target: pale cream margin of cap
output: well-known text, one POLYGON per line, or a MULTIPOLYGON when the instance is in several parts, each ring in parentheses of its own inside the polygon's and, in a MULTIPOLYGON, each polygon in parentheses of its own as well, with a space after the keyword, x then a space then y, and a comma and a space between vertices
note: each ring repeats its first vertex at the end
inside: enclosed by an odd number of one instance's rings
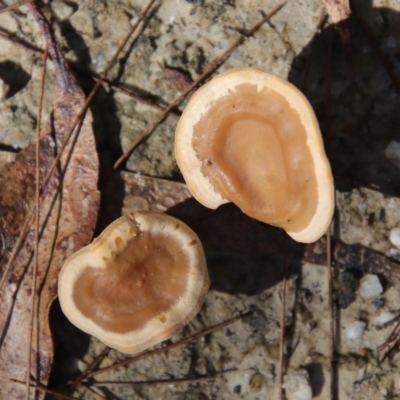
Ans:
POLYGON ((213 103, 220 98, 234 91, 236 86, 244 83, 257 85, 258 89, 266 87, 284 96, 289 103, 299 114, 301 121, 306 128, 307 138, 307 145, 310 149, 315 168, 318 190, 318 202, 316 212, 314 216, 307 227, 300 231, 294 232, 287 232, 294 240, 307 243, 315 241, 324 234, 328 227, 332 218, 334 209, 334 188, 330 165, 325 153, 318 122, 314 112, 308 100, 294 85, 276 76, 251 68, 243 68, 226 72, 217 76, 198 90, 190 99, 180 119, 176 129, 175 144, 175 153, 177 161, 190 191, 197 200, 207 207, 214 209, 223 204, 229 202, 217 192, 211 182, 201 173, 201 164, 192 145, 193 128, 208 111, 213 103))
POLYGON ((64 313, 73 324, 85 332, 94 336, 110 347, 126 353, 137 353, 168 338, 197 314, 202 305, 209 286, 209 280, 205 256, 200 240, 194 232, 186 225, 182 221, 162 213, 152 212, 138 212, 118 219, 108 226, 99 237, 94 240, 91 244, 83 248, 67 259, 59 275, 58 292, 61 307, 64 313), (82 314, 73 301, 72 289, 83 270, 88 266, 102 269, 107 267, 103 257, 110 259, 113 253, 118 251, 114 239, 118 237, 127 238, 132 237, 132 227, 137 228, 141 231, 147 231, 160 232, 168 236, 173 235, 174 239, 181 243, 181 248, 187 250, 190 260, 188 268, 190 272, 185 295, 180 298, 166 314, 168 320, 163 323, 156 317, 144 324, 140 329, 124 334, 106 331, 99 327, 89 318, 82 314), (187 246, 194 240, 198 240, 195 245, 187 246), (180 228, 175 229, 178 223, 180 228))

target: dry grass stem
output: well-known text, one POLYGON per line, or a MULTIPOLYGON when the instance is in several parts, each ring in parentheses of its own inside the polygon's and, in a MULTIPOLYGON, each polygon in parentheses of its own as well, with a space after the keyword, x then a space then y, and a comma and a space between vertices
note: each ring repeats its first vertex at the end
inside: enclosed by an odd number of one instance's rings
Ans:
POLYGON ((336 397, 336 366, 335 343, 335 337, 334 320, 335 316, 333 298, 333 279, 332 272, 331 249, 331 232, 329 228, 327 232, 326 248, 327 254, 327 261, 326 263, 328 271, 328 297, 329 309, 330 323, 329 327, 330 341, 330 396, 331 400, 334 400, 336 397))
MULTIPOLYGON (((117 85, 106 79, 103 79, 103 86, 114 91, 122 94, 135 100, 147 105, 160 111, 164 111, 166 107, 163 107, 140 96, 127 89, 117 85)), ((179 119, 180 114, 173 110, 171 110, 168 114, 169 115, 179 119)), ((93 74, 89 74, 96 82, 100 79, 93 74)))
POLYGON ((111 381, 97 382, 91 383, 91 386, 99 387, 106 386, 126 386, 139 387, 155 385, 160 385, 183 384, 191 384, 204 381, 212 381, 216 379, 221 378, 227 373, 232 372, 237 370, 230 370, 217 373, 210 376, 203 376, 194 378, 168 379, 157 380, 145 381, 111 381))
POLYGON ((30 3, 34 0, 21 0, 7 7, 0 9, 0 14, 3 13, 14 10, 14 9, 19 8, 19 7, 28 3, 30 3))
POLYGON ((91 387, 96 385, 89 385, 83 382, 80 382, 80 385, 90 392, 93 396, 100 400, 106 400, 109 398, 103 396, 94 389, 100 390, 96 388, 91 387))
MULTIPOLYGON (((333 297, 332 289, 333 281, 332 277, 331 248, 331 233, 329 228, 327 232, 327 238, 326 242, 328 277, 328 302, 330 321, 329 329, 330 335, 330 399, 334 400, 336 397, 335 350, 334 329, 334 320, 333 297)), ((331 141, 331 127, 332 105, 331 87, 332 85, 332 54, 333 32, 334 31, 330 30, 328 39, 327 54, 327 70, 326 74, 327 78, 326 89, 326 116, 327 116, 325 129, 325 133, 327 140, 327 149, 328 157, 331 153, 332 144, 331 141)))
POLYGON ((284 352, 285 344, 285 329, 286 325, 285 322, 286 300, 287 278, 287 254, 285 251, 285 259, 283 264, 281 294, 281 298, 282 304, 281 308, 280 333, 279 361, 279 386, 278 391, 280 400, 284 400, 285 396, 284 395, 283 380, 284 382, 284 366, 285 350, 284 352))
POLYGON ((35 54, 42 56, 45 54, 42 50, 31 44, 26 42, 19 39, 18 40, 10 36, 10 33, 2 31, 2 29, 0 26, 0 38, 1 38, 11 43, 16 46, 35 54))
POLYGON ((226 60, 231 53, 249 37, 253 35, 264 23, 274 15, 283 7, 284 3, 282 3, 265 16, 247 32, 242 36, 222 54, 222 55, 212 62, 209 65, 202 74, 165 109, 156 120, 148 125, 131 145, 128 149, 114 164, 113 168, 116 169, 124 162, 139 144, 152 133, 155 128, 164 120, 170 111, 183 101, 188 94, 201 82, 226 60))
POLYGON ((181 346, 187 343, 191 342, 209 334, 222 329, 247 316, 251 314, 251 312, 248 312, 232 318, 226 321, 204 330, 188 337, 180 340, 167 346, 158 348, 154 350, 142 353, 136 356, 129 358, 125 360, 92 372, 86 375, 87 378, 106 372, 110 371, 116 368, 130 364, 151 356, 165 352, 181 346))
POLYGON ((32 347, 34 324, 34 320, 36 313, 35 303, 37 290, 38 253, 39 245, 39 233, 40 211, 39 203, 40 199, 40 138, 41 124, 42 108, 44 93, 44 88, 46 73, 46 65, 48 53, 48 49, 46 46, 43 59, 43 66, 41 80, 41 90, 39 100, 37 125, 36 130, 36 183, 35 200, 36 204, 35 227, 35 243, 34 254, 33 271, 32 288, 31 305, 30 326, 29 347, 28 345, 27 380, 26 386, 27 394, 27 400, 29 400, 30 390, 30 375, 32 359, 32 347))
MULTIPOLYGON (((107 89, 120 93, 134 100, 142 103, 159 111, 164 111, 165 107, 163 107, 143 97, 142 97, 128 89, 115 84, 109 80, 104 78, 102 82, 102 86, 107 89)), ((31 44, 14 38, 2 32, 0 27, 0 38, 10 42, 15 45, 40 56, 44 56, 44 52, 40 49, 31 44)), ((69 64, 69 66, 76 74, 90 77, 97 82, 101 79, 100 76, 90 71, 84 71, 77 67, 69 64)), ((179 119, 180 113, 173 110, 170 110, 169 115, 179 119)))
POLYGON ((93 359, 91 363, 89 363, 84 371, 75 379, 69 384, 73 387, 74 387, 80 383, 83 379, 85 379, 88 374, 89 373, 100 365, 103 360, 107 355, 109 353, 110 349, 109 347, 105 347, 99 355, 93 359))
MULTIPOLYGON (((47 394, 50 394, 59 398, 59 399, 72 400, 81 400, 81 398, 79 398, 60 393, 56 391, 47 388, 41 385, 32 383, 30 385, 31 388, 34 388, 39 391, 43 392, 47 394)), ((13 379, 12 382, 16 384, 24 385, 27 383, 25 382, 13 379)))

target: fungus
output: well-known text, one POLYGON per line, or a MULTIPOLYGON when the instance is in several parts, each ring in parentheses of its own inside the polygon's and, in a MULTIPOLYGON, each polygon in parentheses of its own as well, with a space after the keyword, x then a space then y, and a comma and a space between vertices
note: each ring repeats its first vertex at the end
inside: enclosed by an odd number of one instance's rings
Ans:
POLYGON ((64 313, 73 324, 82 330, 96 337, 109 346, 126 353, 136 353, 170 337, 193 318, 201 308, 210 284, 204 252, 200 241, 196 234, 184 223, 163 213, 141 211, 119 218, 106 228, 99 237, 67 259, 59 276, 58 293, 61 306, 64 313))
POLYGON ((315 241, 325 233, 332 218, 334 206, 334 189, 330 166, 326 156, 317 120, 311 106, 303 94, 290 83, 275 76, 250 68, 243 68, 224 73, 214 78, 195 93, 187 104, 176 129, 175 150, 177 162, 192 195, 202 204, 213 209, 227 202, 233 202, 246 214, 260 221, 283 228, 295 240, 305 243, 315 241))

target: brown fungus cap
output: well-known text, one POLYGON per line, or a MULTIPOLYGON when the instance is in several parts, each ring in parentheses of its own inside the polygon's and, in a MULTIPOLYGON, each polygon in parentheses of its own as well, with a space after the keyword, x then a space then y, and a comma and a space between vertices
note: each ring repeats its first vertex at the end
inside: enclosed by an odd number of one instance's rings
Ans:
POLYGON ((223 203, 233 202, 246 214, 260 221, 283 228, 292 238, 300 242, 312 242, 323 236, 329 225, 334 211, 334 189, 330 166, 325 153, 317 120, 311 106, 303 94, 288 81, 252 68, 242 68, 218 75, 196 92, 188 102, 176 129, 175 146, 176 159, 192 195, 201 203, 210 208, 216 208, 223 203))
POLYGON ((107 345, 126 353, 136 353, 170 337, 193 318, 201 308, 210 283, 203 248, 197 235, 184 223, 166 214, 154 212, 138 212, 120 218, 107 227, 99 237, 67 259, 60 273, 58 293, 62 309, 69 320, 80 329, 95 336, 107 345))

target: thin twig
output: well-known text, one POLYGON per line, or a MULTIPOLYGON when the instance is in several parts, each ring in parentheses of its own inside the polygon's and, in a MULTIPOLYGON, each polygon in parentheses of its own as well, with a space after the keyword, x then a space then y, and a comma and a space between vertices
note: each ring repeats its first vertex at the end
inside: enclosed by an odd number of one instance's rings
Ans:
POLYGON ((394 323, 399 321, 400 317, 400 315, 397 315, 397 316, 386 322, 381 326, 384 328, 386 328, 394 324, 394 323))
POLYGON ((227 373, 237 371, 235 368, 231 370, 223 371, 214 374, 210 376, 204 376, 193 378, 167 379, 156 380, 144 381, 111 381, 97 382, 91 383, 91 386, 99 387, 106 386, 125 386, 140 387, 147 386, 179 384, 183 383, 190 384, 205 381, 211 381, 223 377, 227 373))
POLYGON ((109 347, 105 347, 99 355, 92 360, 92 361, 81 374, 70 383, 70 386, 74 387, 79 384, 82 380, 86 378, 86 377, 91 371, 97 367, 98 367, 110 350, 110 348, 109 347))
MULTIPOLYGON (((62 145, 44 180, 42 191, 46 186, 65 149, 74 132, 75 132, 75 138, 71 138, 74 142, 80 130, 74 130, 83 118, 90 104, 90 103, 107 74, 125 45, 155 1, 156 0, 149 0, 148 4, 138 18, 136 22, 132 27, 128 34, 120 45, 98 81, 94 87, 83 105, 81 110, 75 118, 69 130, 66 135, 66 139, 62 145)), ((4 271, 0 284, 0 291, 3 286, 12 264, 26 235, 27 228, 33 215, 36 205, 33 205, 28 214, 23 226, 19 237, 14 247, 7 265, 4 271)), ((30 3, 32 9, 37 15, 39 11, 36 7, 35 3, 30 3)))
POLYGON ((101 400, 107 400, 107 398, 96 392, 91 386, 97 386, 95 385, 91 385, 87 384, 84 382, 80 382, 81 387, 82 386, 89 391, 97 398, 101 400))
POLYGON ((354 3, 354 1, 351 1, 351 8, 362 29, 369 40, 380 61, 385 69, 397 91, 400 95, 400 84, 390 65, 375 38, 368 25, 359 12, 358 9, 354 3))
POLYGON ((40 196, 40 139, 41 123, 42 109, 46 71, 46 65, 48 53, 48 49, 46 45, 43 61, 43 67, 41 79, 41 89, 39 101, 36 135, 36 182, 35 195, 36 207, 35 230, 34 260, 33 267, 32 291, 31 298, 30 327, 30 334, 28 348, 27 376, 26 380, 27 400, 29 400, 30 390, 30 375, 32 359, 32 345, 34 325, 35 308, 35 304, 37 284, 38 259, 39 245, 39 226, 40 210, 39 206, 40 196))
MULTIPOLYGON (((107 79, 103 79, 102 86, 107 89, 110 89, 114 91, 122 94, 137 101, 142 103, 159 111, 163 111, 165 107, 159 105, 139 95, 128 89, 121 86, 116 85, 111 81, 107 79)), ((43 56, 44 52, 42 50, 31 44, 14 38, 5 34, 0 31, 0 37, 9 42, 30 52, 39 56, 43 56)), ((87 76, 91 78, 97 82, 101 79, 98 75, 90 71, 85 71, 71 64, 67 61, 70 68, 77 74, 81 76, 87 76)), ((173 110, 170 110, 169 115, 179 119, 180 113, 173 110)), ((51 62, 53 60, 50 58, 51 62)))
MULTIPOLYGON (((327 238, 326 242, 327 250, 328 285, 328 295, 330 322, 330 399, 333 400, 336 398, 335 391, 336 378, 335 363, 334 316, 333 301, 331 252, 331 237, 330 226, 327 232, 327 238)), ((332 70, 332 54, 333 32, 334 31, 330 30, 328 40, 327 53, 327 77, 326 96, 327 100, 326 115, 326 123, 327 151, 328 155, 332 153, 331 126, 332 107, 331 100, 332 70)))
POLYGON ((184 100, 187 95, 202 81, 227 59, 230 54, 249 37, 251 37, 263 24, 280 10, 284 6, 284 2, 274 9, 263 18, 250 30, 242 36, 219 57, 211 63, 201 75, 164 110, 156 120, 148 125, 141 133, 124 154, 120 156, 118 160, 114 163, 113 169, 117 169, 129 156, 136 147, 153 132, 156 127, 163 121, 168 113, 175 107, 184 100))
POLYGON ((328 271, 328 295, 330 326, 329 324, 330 353, 330 399, 333 400, 336 398, 336 389, 335 391, 336 383, 336 376, 335 343, 334 317, 335 318, 333 299, 333 284, 332 273, 331 250, 331 232, 329 226, 327 233, 326 247, 327 255, 327 261, 326 263, 328 271))
POLYGON ((107 367, 105 367, 87 374, 87 378, 109 371, 119 367, 127 365, 138 361, 145 358, 168 351, 193 341, 206 335, 216 331, 220 330, 245 317, 251 314, 251 312, 248 312, 232 318, 226 321, 204 330, 186 338, 180 340, 174 343, 164 347, 161 347, 157 349, 139 354, 139 355, 129 358, 123 361, 119 362, 107 367))
POLYGON ((284 358, 285 354, 284 350, 285 336, 285 329, 286 325, 285 322, 286 300, 287 275, 287 254, 285 251, 285 259, 283 265, 283 274, 281 292, 281 299, 282 303, 281 310, 281 318, 280 325, 281 323, 280 336, 279 363, 279 387, 278 391, 279 395, 279 400, 284 400, 284 390, 283 386, 284 374, 284 358))
POLYGON ((400 316, 398 316, 383 324, 383 328, 386 328, 397 321, 397 322, 394 328, 390 334, 384 342, 378 347, 378 351, 380 355, 381 361, 382 362, 383 360, 393 348, 397 345, 398 345, 400 338, 400 324, 399 320, 400 316))
POLYGON ((21 39, 17 40, 9 35, 11 35, 11 33, 7 32, 9 34, 8 36, 0 26, 0 38, 1 38, 9 42, 30 52, 39 56, 43 56, 45 52, 41 50, 35 46, 31 44, 21 40, 21 39))
MULTIPOLYGON (((79 398, 75 397, 64 394, 59 393, 56 391, 49 389, 44 386, 37 384, 31 383, 30 386, 35 389, 45 393, 53 395, 61 399, 70 400, 82 400, 79 398)), ((24 385, 26 384, 26 382, 17 380, 15 379, 10 379, 10 381, 17 384, 24 385)))
MULTIPOLYGON (((164 111, 166 107, 163 107, 142 97, 127 89, 117 85, 106 79, 104 79, 103 83, 102 83, 104 87, 120 93, 126 95, 126 96, 145 104, 160 111, 164 111)), ((180 118, 180 114, 173 110, 171 110, 168 114, 176 118, 180 118)), ((99 77, 91 73, 90 75, 95 81, 99 81, 99 77)), ((79 73, 80 72, 72 67, 72 68, 79 73)))
POLYGON ((13 10, 20 7, 21 6, 28 3, 30 3, 34 0, 21 0, 7 7, 0 9, 0 14, 3 13, 13 10))

